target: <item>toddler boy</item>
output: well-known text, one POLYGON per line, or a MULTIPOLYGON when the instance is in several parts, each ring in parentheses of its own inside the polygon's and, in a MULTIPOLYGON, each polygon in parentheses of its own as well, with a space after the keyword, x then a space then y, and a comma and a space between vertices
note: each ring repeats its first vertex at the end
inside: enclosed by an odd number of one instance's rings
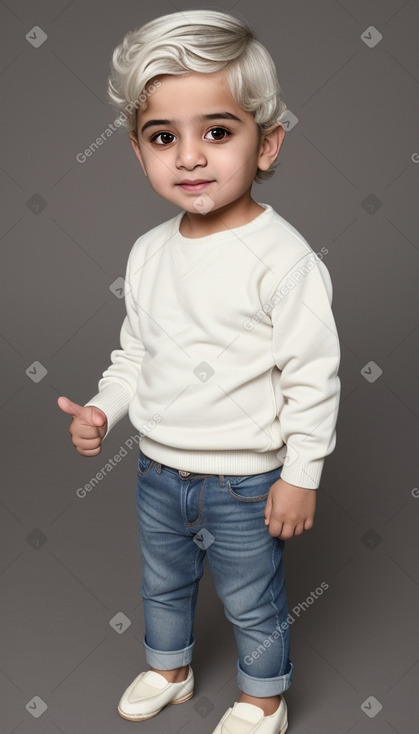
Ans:
POLYGON ((126 413, 142 436, 138 464, 137 499, 145 627, 144 644, 149 670, 138 675, 124 693, 117 708, 122 717, 136 722, 157 715, 165 705, 187 701, 193 694, 192 650, 194 613, 204 557, 208 558, 216 589, 233 626, 238 650, 237 677, 241 697, 224 715, 212 734, 284 734, 288 726, 287 709, 282 693, 290 687, 293 666, 289 656, 288 606, 283 565, 284 541, 313 527, 316 497, 325 457, 333 451, 340 393, 338 336, 331 308, 333 287, 326 267, 298 231, 269 206, 251 198, 252 183, 270 177, 286 133, 281 122, 286 112, 272 59, 244 22, 219 11, 193 10, 161 17, 128 34, 115 51, 109 89, 112 100, 124 114, 135 154, 155 193, 180 207, 180 213, 138 238, 129 254, 126 275, 126 315, 121 330, 121 348, 111 352, 111 363, 99 382, 98 393, 84 407, 60 396, 59 407, 74 417, 69 429, 78 454, 96 457, 108 432, 126 413))

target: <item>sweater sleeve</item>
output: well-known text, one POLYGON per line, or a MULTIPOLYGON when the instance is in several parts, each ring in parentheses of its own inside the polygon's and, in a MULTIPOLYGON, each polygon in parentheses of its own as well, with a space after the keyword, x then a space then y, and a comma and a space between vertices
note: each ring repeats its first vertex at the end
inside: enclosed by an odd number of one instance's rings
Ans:
POLYGON ((98 393, 84 405, 93 405, 101 409, 107 417, 108 425, 105 437, 119 420, 127 414, 129 405, 135 394, 142 361, 145 353, 145 348, 142 342, 139 327, 139 320, 134 295, 135 291, 131 271, 132 252, 127 263, 125 282, 125 298, 126 314, 120 332, 120 343, 121 349, 115 349, 110 354, 111 364, 104 372, 98 384, 98 393))
POLYGON ((318 489, 325 457, 333 451, 336 443, 336 427, 341 384, 337 374, 340 361, 340 348, 336 326, 332 312, 332 285, 329 273, 324 263, 312 253, 303 257, 275 287, 276 301, 271 313, 273 332, 272 347, 274 360, 281 373, 279 381, 284 403, 279 413, 281 435, 287 450, 281 477, 288 483, 305 488, 318 489))

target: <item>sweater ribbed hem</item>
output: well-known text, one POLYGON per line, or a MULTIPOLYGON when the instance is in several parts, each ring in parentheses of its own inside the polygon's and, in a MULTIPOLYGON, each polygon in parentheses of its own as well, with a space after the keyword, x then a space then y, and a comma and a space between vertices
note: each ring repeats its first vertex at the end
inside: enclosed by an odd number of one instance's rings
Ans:
POLYGON ((262 453, 249 450, 213 451, 196 451, 184 450, 166 446, 152 440, 147 435, 141 439, 140 447, 144 454, 157 462, 176 469, 202 474, 243 475, 252 475, 267 472, 277 468, 282 465, 277 455, 277 450, 262 453))
POLYGON ((294 462, 289 466, 282 465, 278 457, 278 450, 261 453, 249 450, 223 451, 193 451, 174 448, 156 442, 145 435, 140 442, 140 447, 143 453, 158 463, 180 470, 202 474, 227 475, 250 475, 264 473, 282 466, 281 478, 293 485, 309 489, 317 489, 320 483, 324 460, 318 460, 307 463, 294 462))

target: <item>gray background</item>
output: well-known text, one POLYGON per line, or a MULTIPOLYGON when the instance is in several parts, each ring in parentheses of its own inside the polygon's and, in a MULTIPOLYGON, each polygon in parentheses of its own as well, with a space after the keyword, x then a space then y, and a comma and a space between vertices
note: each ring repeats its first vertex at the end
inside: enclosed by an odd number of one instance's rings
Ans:
MULTIPOLYGON (((125 304, 109 288, 124 273, 128 254, 137 236, 178 212, 150 190, 124 132, 116 132, 82 165, 75 158, 118 116, 107 103, 105 87, 111 53, 125 32, 157 16, 192 7, 190 2, 163 0, 105 2, 73 0, 10 0, 0 3, 0 79, 3 108, 1 255, 1 324, 2 372, 0 404, 2 461, 1 536, 2 651, 0 664, 1 734, 128 732, 211 732, 222 714, 237 698, 234 638, 207 571, 202 582, 197 611, 194 668, 197 680, 195 697, 185 705, 166 708, 157 718, 138 724, 123 721, 115 709, 122 691, 145 666, 142 644, 143 622, 139 588, 141 576, 135 512, 136 448, 83 499, 75 495, 135 431, 127 418, 118 424, 95 459, 80 458, 70 443, 69 421, 55 401, 62 394, 82 404, 96 392, 97 382, 118 342, 125 304), (35 48, 27 37, 37 25, 48 35, 44 43, 35 48), (109 622, 120 612, 131 621, 118 626, 109 622)), ((325 463, 314 529, 287 542, 285 559, 290 608, 299 607, 323 581, 330 587, 291 626, 291 655, 296 670, 287 697, 291 733, 414 734, 418 719, 418 414, 418 187, 419 165, 418 112, 418 3, 413 0, 283 0, 222 0, 210 6, 244 15, 274 57, 287 106, 299 122, 288 130, 274 179, 254 187, 255 199, 271 204, 304 235, 317 253, 323 245, 330 250, 325 258, 334 286, 333 308, 340 336, 342 394, 335 451, 325 463), (372 48, 362 39, 378 37, 371 25, 383 35, 372 48)))

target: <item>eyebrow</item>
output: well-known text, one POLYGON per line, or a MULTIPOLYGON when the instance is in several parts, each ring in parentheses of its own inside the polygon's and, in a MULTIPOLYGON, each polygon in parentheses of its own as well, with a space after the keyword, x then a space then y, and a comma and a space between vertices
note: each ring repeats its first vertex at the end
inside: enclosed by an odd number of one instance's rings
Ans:
MULTIPOLYGON (((228 112, 218 112, 205 115, 198 116, 196 119, 200 121, 206 121, 223 119, 230 120, 235 120, 242 123, 242 120, 233 114, 228 112)), ((160 119, 156 119, 147 121, 141 129, 141 135, 148 128, 153 126, 172 125, 176 122, 176 120, 160 119)))

